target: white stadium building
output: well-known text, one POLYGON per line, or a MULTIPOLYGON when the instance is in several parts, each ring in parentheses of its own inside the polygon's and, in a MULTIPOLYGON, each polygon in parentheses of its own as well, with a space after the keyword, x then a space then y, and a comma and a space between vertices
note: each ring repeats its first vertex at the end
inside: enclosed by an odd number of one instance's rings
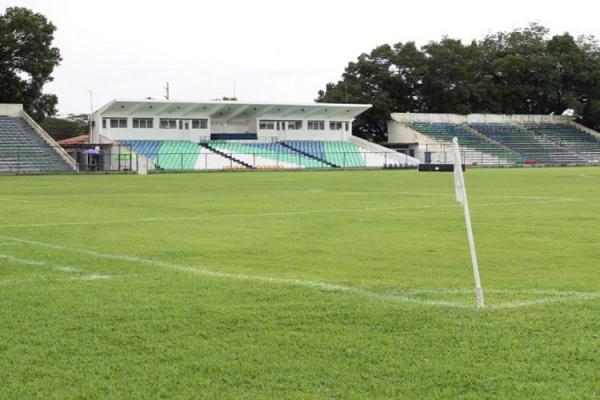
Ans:
POLYGON ((103 164, 113 166, 109 169, 137 169, 142 162, 147 169, 176 170, 255 169, 264 168, 319 168, 404 167, 418 164, 416 159, 356 137, 352 135, 352 123, 357 116, 372 106, 363 104, 294 103, 267 103, 220 100, 204 102, 169 100, 135 100, 115 99, 92 114, 93 127, 90 143, 102 144, 111 160, 104 160, 103 164))

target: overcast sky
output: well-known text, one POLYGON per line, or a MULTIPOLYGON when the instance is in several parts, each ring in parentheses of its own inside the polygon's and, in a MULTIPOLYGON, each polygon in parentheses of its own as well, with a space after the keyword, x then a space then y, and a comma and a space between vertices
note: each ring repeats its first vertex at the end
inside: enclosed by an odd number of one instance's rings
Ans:
POLYGON ((93 91, 94 109, 114 98, 163 97, 165 82, 170 82, 172 99, 194 99, 203 100, 232 95, 234 82, 239 100, 311 102, 326 83, 338 79, 349 61, 380 44, 413 41, 420 44, 439 39, 444 35, 469 41, 500 30, 511 30, 534 21, 549 27, 553 33, 591 34, 600 38, 600 1, 508 0, 497 1, 433 0, 404 1, 398 0, 305 0, 292 2, 283 0, 218 1, 47 0, 0 1, 0 13, 8 6, 24 6, 46 15, 57 27, 54 44, 60 48, 63 60, 54 73, 55 80, 46 86, 45 91, 59 95, 59 113, 89 112, 90 107, 88 89, 93 91))

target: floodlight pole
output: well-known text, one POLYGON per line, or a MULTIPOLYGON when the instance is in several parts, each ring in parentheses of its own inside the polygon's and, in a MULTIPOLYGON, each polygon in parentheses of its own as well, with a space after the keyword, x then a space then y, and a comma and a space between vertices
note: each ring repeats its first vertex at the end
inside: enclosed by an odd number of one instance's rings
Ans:
POLYGON ((88 90, 89 94, 90 102, 90 106, 89 125, 89 136, 88 141, 90 144, 92 140, 93 130, 93 115, 94 111, 93 104, 93 94, 92 90, 88 90))
POLYGON ((470 252, 471 256, 473 273, 476 289, 476 299, 478 308, 484 308, 484 298, 483 289, 481 283, 476 252, 470 214, 467 197, 463 171, 462 168, 462 161, 458 144, 458 140, 455 136, 453 139, 454 171, 456 198, 463 206, 470 252))

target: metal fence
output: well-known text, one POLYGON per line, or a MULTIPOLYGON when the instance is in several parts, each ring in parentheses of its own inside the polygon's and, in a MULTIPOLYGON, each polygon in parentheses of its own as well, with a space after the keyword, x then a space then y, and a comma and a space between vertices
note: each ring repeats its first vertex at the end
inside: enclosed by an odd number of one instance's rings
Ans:
POLYGON ((246 153, 228 152, 221 151, 217 153, 148 153, 140 155, 130 151, 121 151, 115 152, 114 150, 103 154, 103 163, 96 166, 104 170, 135 171, 139 169, 151 171, 214 170, 272 169, 316 169, 339 168, 407 168, 415 166, 411 158, 401 153, 381 152, 366 152, 362 153, 350 152, 323 153, 310 156, 302 154, 265 152, 246 153))
POLYGON ((25 173, 48 172, 65 172, 74 171, 66 162, 62 162, 58 155, 42 153, 38 153, 14 151, 8 152, 5 151, 0 154, 0 173, 25 173))
MULTIPOLYGON (((485 151, 463 146, 461 150, 465 164, 475 166, 479 165, 484 166, 542 165, 600 165, 600 151, 582 149, 566 146, 549 149, 517 143, 520 147, 518 152, 509 148, 486 148, 485 151)), ((426 163, 444 164, 453 162, 451 144, 428 144, 422 146, 415 152, 415 156, 426 163)))
MULTIPOLYGON (((98 148, 86 146, 74 147, 66 150, 77 163, 79 172, 137 171, 141 169, 146 171, 221 170, 262 169, 316 169, 339 168, 407 168, 414 167, 411 158, 400 152, 331 152, 314 154, 264 152, 244 153, 235 153, 223 151, 213 152, 165 153, 139 154, 124 146, 116 145, 105 145, 98 148)), ((54 154, 38 153, 27 150, 4 152, 0 155, 0 173, 75 172, 60 160, 60 157, 54 154)))
MULTIPOLYGON (((87 145, 66 149, 76 161, 80 172, 137 171, 141 169, 149 171, 220 170, 265 169, 317 169, 340 168, 407 168, 414 167, 406 149, 396 152, 345 152, 313 154, 264 152, 246 153, 232 153, 219 150, 219 152, 161 153, 141 155, 124 146, 110 144, 91 147, 87 145)), ((472 166, 558 165, 600 165, 600 151, 558 152, 544 152, 537 149, 530 149, 525 155, 509 151, 485 152, 463 147, 461 153, 465 164, 472 166)), ((50 152, 18 151, 0 153, 0 173, 73 172, 65 163, 61 163, 59 156, 50 152)), ((447 164, 454 163, 450 144, 423 145, 412 154, 422 162, 434 164, 447 164)))

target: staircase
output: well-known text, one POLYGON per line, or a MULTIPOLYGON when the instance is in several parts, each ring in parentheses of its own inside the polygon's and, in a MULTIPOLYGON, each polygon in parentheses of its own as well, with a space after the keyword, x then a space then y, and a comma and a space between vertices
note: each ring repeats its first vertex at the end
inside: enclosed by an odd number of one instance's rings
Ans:
POLYGON ((200 143, 200 146, 205 148, 213 152, 233 161, 234 162, 244 166, 245 167, 249 169, 255 169, 255 167, 237 158, 233 157, 233 156, 215 148, 209 144, 207 143, 200 143))
POLYGON ((309 153, 303 151, 288 144, 283 142, 279 142, 279 144, 298 153, 327 165, 336 168, 340 168, 340 166, 333 163, 327 161, 321 158, 315 156, 309 153))
POLYGON ((63 154, 64 150, 49 137, 44 137, 22 117, 0 116, 0 172, 17 173, 26 172, 72 172, 76 170, 75 163, 70 157, 63 154))

